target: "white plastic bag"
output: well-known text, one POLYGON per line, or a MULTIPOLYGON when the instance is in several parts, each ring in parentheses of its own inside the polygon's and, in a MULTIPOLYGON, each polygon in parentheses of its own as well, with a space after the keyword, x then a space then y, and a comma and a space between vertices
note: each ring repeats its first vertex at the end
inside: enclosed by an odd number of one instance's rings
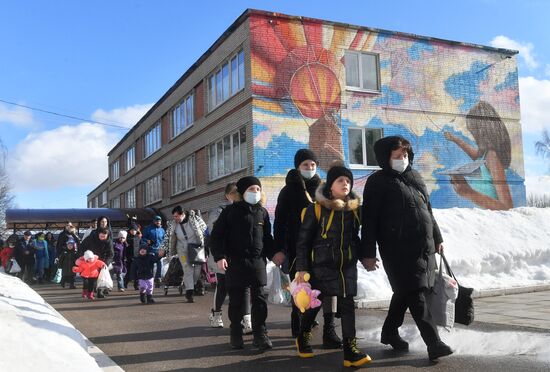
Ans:
POLYGON ((97 288, 105 288, 110 290, 113 289, 113 282, 111 276, 107 267, 103 267, 100 272, 97 282, 97 288))
POLYGON ((168 257, 164 257, 160 259, 161 269, 161 277, 164 278, 168 270, 170 260, 168 257))
POLYGON ((21 272, 21 268, 20 266, 14 258, 12 258, 11 261, 11 266, 9 270, 10 275, 11 274, 15 274, 21 272))
POLYGON ((439 270, 436 270, 436 275, 434 287, 431 293, 427 297, 427 302, 429 311, 435 324, 447 328, 451 328, 454 326, 455 318, 455 301, 458 295, 458 285, 455 279, 443 272, 443 268, 441 260, 440 261, 439 270))
POLYGON ((59 284, 61 282, 62 276, 62 269, 60 268, 58 268, 54 277, 52 281, 57 284, 59 284))
POLYGON ((271 271, 272 279, 270 283, 268 297, 268 301, 273 304, 282 305, 287 305, 287 306, 291 304, 291 297, 289 289, 290 280, 287 274, 285 274, 281 271, 279 267, 274 266, 271 271))

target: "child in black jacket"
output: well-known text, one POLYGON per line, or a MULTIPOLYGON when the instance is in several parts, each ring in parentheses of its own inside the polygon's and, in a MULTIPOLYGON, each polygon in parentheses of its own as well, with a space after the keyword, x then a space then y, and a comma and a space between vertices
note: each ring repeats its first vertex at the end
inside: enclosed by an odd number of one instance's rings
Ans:
POLYGON ((267 316, 267 304, 265 296, 262 291, 262 287, 266 285, 266 258, 270 258, 279 265, 285 256, 280 252, 274 255, 274 247, 268 211, 261 204, 261 183, 257 178, 250 176, 239 179, 237 183, 237 194, 235 202, 224 209, 215 223, 211 233, 211 249, 219 269, 226 272, 226 285, 229 295, 229 304, 228 313, 230 321, 231 346, 236 349, 243 349, 243 343, 241 321, 243 317, 243 300, 246 288, 250 286, 252 306, 251 310, 252 326, 254 338, 253 345, 263 350, 272 348, 272 344, 267 334, 265 323, 267 316))
POLYGON ((138 280, 140 295, 140 301, 145 304, 154 304, 155 302, 152 295, 154 286, 154 275, 155 277, 154 265, 159 262, 159 258, 155 255, 149 253, 149 246, 146 244, 142 244, 139 249, 139 253, 137 257, 136 256, 133 263, 135 270, 136 280, 138 280))
POLYGON ((67 282, 70 286, 70 289, 75 289, 75 273, 71 270, 75 264, 77 257, 76 247, 76 243, 71 236, 66 243, 66 247, 62 251, 58 259, 58 267, 62 269, 62 275, 60 284, 64 289, 67 282))

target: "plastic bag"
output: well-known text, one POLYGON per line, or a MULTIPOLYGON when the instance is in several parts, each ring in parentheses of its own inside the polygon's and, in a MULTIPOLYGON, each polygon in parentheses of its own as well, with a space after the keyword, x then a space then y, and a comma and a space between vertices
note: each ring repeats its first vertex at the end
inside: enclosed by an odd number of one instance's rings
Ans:
POLYGON ((11 266, 8 272, 11 274, 15 274, 21 272, 21 268, 20 266, 15 259, 12 258, 10 261, 11 261, 11 266))
POLYGON ((436 273, 435 283, 432 291, 427 298, 427 302, 429 311, 435 324, 441 326, 448 328, 453 328, 455 321, 455 301, 458 295, 458 284, 455 279, 448 275, 443 273, 442 261, 440 260, 439 270, 436 273))
POLYGON ((268 301, 273 304, 283 305, 290 306, 291 302, 291 297, 289 288, 290 280, 287 274, 284 274, 279 267, 275 266, 271 269, 272 278, 269 289, 268 297, 268 301))
POLYGON ((97 282, 97 288, 104 288, 109 289, 109 290, 113 288, 113 282, 108 269, 107 267, 103 267, 100 272, 97 282))
POLYGON ((163 279, 165 275, 168 270, 169 263, 170 261, 168 257, 164 257, 160 259, 161 267, 161 276, 163 279))
POLYGON ((54 277, 53 280, 54 283, 59 284, 61 282, 62 274, 62 269, 60 268, 58 268, 54 277))

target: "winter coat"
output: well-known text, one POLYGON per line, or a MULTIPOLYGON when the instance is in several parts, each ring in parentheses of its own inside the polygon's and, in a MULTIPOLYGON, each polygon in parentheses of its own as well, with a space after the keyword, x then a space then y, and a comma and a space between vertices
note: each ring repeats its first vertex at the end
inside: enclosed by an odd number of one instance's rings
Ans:
POLYGON ((313 204, 307 207, 299 233, 296 245, 296 271, 308 271, 311 275, 310 282, 313 288, 321 291, 324 295, 333 296, 355 296, 357 292, 357 262, 360 245, 359 233, 360 223, 360 200, 352 191, 347 201, 336 199, 328 199, 323 195, 322 190, 325 184, 321 183, 316 193, 316 201, 321 207, 321 213, 318 220, 315 211, 315 205, 313 204))
POLYGON ((0 252, 0 256, 1 264, 6 270, 9 260, 13 257, 14 252, 14 248, 7 246, 8 247, 4 247, 0 252))
POLYGON ((279 194, 275 211, 274 228, 274 235, 275 245, 281 248, 285 254, 289 265, 289 270, 292 274, 295 270, 296 245, 301 223, 302 210, 312 204, 315 198, 315 193, 321 181, 320 177, 316 174, 311 179, 305 180, 298 169, 291 169, 286 176, 285 185, 281 190, 279 194))
POLYGON ((185 235, 187 235, 187 239, 184 238, 183 245, 178 245, 177 232, 179 229, 176 222, 172 221, 169 240, 169 252, 170 256, 177 255, 181 256, 183 255, 187 255, 187 244, 190 243, 204 245, 204 236, 207 226, 200 216, 196 215, 194 211, 190 211, 188 216, 183 221, 180 225, 180 228, 185 229, 185 235))
POLYGON ((126 262, 126 251, 128 248, 128 244, 125 242, 121 242, 118 238, 113 245, 114 256, 113 257, 113 269, 115 274, 127 273, 126 262))
POLYGON ((76 260, 78 255, 75 249, 64 249, 58 258, 58 267, 62 269, 62 276, 68 276, 73 273, 72 269, 76 264, 76 260))
POLYGON ((151 252, 156 254, 158 251, 163 241, 165 236, 165 232, 164 228, 152 224, 147 226, 143 232, 142 239, 142 243, 148 244, 148 241, 151 241, 151 252))
POLYGON ((30 265, 34 265, 35 261, 35 251, 34 242, 32 239, 27 242, 22 237, 18 242, 15 248, 14 252, 14 256, 16 260, 20 266, 24 264, 30 265))
MULTIPOLYGON (((376 258, 376 243, 378 245, 384 268, 394 292, 407 292, 432 287, 435 279, 434 271, 436 267, 435 256, 435 247, 443 241, 439 228, 432 213, 427 189, 419 173, 412 169, 410 165, 400 174, 392 169, 389 162, 391 151, 391 137, 380 140, 375 147, 376 158, 382 169, 369 176, 364 191, 364 198, 362 210, 362 247, 361 258, 376 258)), ((408 161, 412 164, 414 156, 411 150, 408 161)))
POLYGON ((105 265, 105 263, 99 259, 97 255, 94 255, 94 259, 90 262, 86 261, 84 257, 80 257, 76 260, 75 265, 72 270, 75 273, 80 273, 81 277, 86 278, 98 278, 100 271, 105 265))
POLYGON ((81 241, 80 240, 76 234, 68 232, 65 228, 60 234, 57 241, 56 248, 56 256, 58 257, 61 252, 66 248, 66 244, 70 237, 71 238, 76 242, 78 248, 78 245, 79 247, 81 241))
POLYGON ((155 255, 149 254, 139 255, 135 257, 133 263, 135 270, 136 279, 141 279, 146 280, 151 279, 155 276, 154 265, 155 263, 159 262, 159 258, 155 255))
POLYGON ((91 251, 96 255, 103 261, 108 265, 111 263, 114 255, 112 244, 110 238, 103 241, 99 239, 99 234, 94 230, 82 243, 79 248, 78 252, 80 256, 87 250, 91 251))
POLYGON ((47 240, 38 240, 38 239, 34 241, 35 251, 36 266, 40 266, 42 267, 37 267, 37 269, 44 269, 49 268, 49 260, 48 245, 46 241, 47 240))
POLYGON ((57 257, 56 247, 56 243, 55 239, 47 240, 46 238, 46 241, 48 245, 49 267, 54 267, 55 265, 55 260, 57 257))
POLYGON ((275 253, 274 249, 273 238, 271 234, 271 225, 268 212, 262 205, 262 201, 255 205, 251 205, 242 200, 242 195, 238 194, 240 199, 224 209, 215 223, 210 236, 210 244, 216 262, 224 258, 228 261, 228 267, 226 271, 226 283, 228 288, 240 288, 248 286, 265 286, 267 281, 266 268, 266 258, 272 258, 275 253))

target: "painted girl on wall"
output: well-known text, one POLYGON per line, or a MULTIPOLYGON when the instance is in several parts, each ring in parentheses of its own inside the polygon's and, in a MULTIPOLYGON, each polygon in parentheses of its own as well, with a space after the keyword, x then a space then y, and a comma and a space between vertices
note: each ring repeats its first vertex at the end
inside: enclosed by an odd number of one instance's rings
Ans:
POLYGON ((480 100, 468 113, 466 119, 467 128, 474 138, 477 148, 471 145, 448 131, 444 133, 446 139, 452 141, 462 149, 471 159, 480 163, 480 179, 476 181, 469 180, 463 175, 451 175, 451 183, 457 194, 473 202, 483 208, 494 210, 506 210, 513 207, 512 197, 506 179, 505 171, 511 164, 511 141, 506 127, 494 108, 488 103, 480 100))

